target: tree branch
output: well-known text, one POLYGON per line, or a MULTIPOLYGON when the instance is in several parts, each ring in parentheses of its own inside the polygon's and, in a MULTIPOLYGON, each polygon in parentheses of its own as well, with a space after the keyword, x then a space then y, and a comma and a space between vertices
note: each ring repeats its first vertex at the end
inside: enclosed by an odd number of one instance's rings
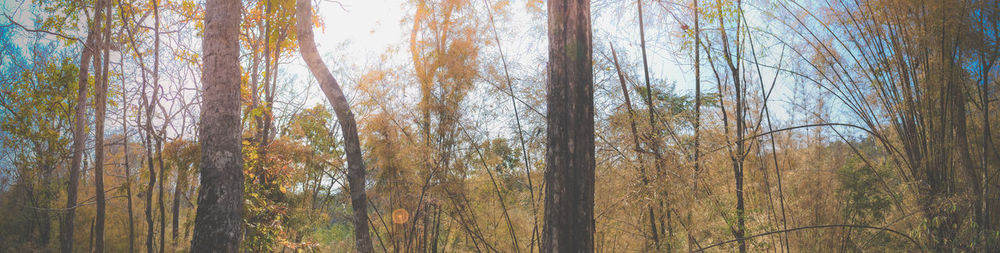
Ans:
MULTIPOLYGON (((887 228, 864 225, 840 224, 831 224, 827 225, 821 225, 807 226, 781 230, 767 232, 744 237, 743 240, 778 233, 784 233, 808 229, 837 228, 854 228, 869 229, 887 231, 905 238, 918 247, 921 252, 926 252, 922 245, 913 238, 903 233, 887 228)), ((739 241, 735 239, 716 243, 696 250, 693 252, 702 252, 708 249, 730 243, 739 241)))

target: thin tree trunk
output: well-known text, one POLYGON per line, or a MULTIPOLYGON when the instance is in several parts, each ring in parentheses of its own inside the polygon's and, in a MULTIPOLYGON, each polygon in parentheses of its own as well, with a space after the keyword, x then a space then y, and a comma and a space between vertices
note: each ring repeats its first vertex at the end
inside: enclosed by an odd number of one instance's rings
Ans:
MULTIPOLYGON (((142 129, 144 125, 142 121, 142 110, 146 108, 148 103, 148 99, 146 91, 147 85, 146 75, 147 73, 145 66, 142 60, 142 55, 137 49, 134 33, 129 29, 128 22, 129 18, 126 18, 126 13, 123 3, 119 2, 119 14, 126 32, 127 32, 129 41, 136 53, 136 56, 140 58, 137 62, 140 66, 140 75, 142 79, 141 94, 141 102, 136 119, 136 126, 142 129)), ((129 196, 130 232, 130 252, 135 252, 135 229, 132 210, 132 198, 129 196)), ((146 156, 149 158, 150 154, 148 145, 149 141, 148 131, 142 131, 140 134, 140 140, 146 151, 146 156)), ((127 112, 128 102, 126 98, 125 85, 123 80, 123 103, 124 107, 123 126, 127 126, 127 112)), ((127 189, 128 195, 131 196, 131 178, 129 174, 126 182, 130 185, 127 189)), ((125 131, 126 157, 126 165, 128 153, 127 151, 128 143, 127 131, 125 131)), ((126 166, 126 173, 130 173, 130 168, 126 166)), ((140 160, 140 166, 145 162, 140 160)), ((148 208, 149 201, 147 200, 146 204, 148 208)), ((121 63, 123 71, 124 70, 123 63, 121 63)), ((146 212, 148 218, 149 212, 146 212)))
POLYGON ((186 179, 187 175, 186 171, 188 168, 177 167, 175 175, 176 175, 176 180, 173 193, 172 206, 172 223, 171 221, 172 229, 172 248, 176 251, 178 240, 179 232, 178 228, 179 226, 180 206, 180 202, 182 195, 182 189, 187 186, 186 179))
MULTIPOLYGON (((643 15, 642 0, 638 0, 637 3, 639 26, 640 36, 640 46, 643 59, 643 66, 646 94, 647 111, 649 115, 650 134, 647 137, 654 156, 654 167, 659 178, 664 178, 663 170, 661 166, 663 161, 660 151, 659 142, 659 131, 656 122, 656 105, 652 98, 652 92, 649 76, 647 55, 644 31, 644 20, 643 15)), ((651 207, 649 214, 651 219, 652 237, 654 248, 659 250, 660 246, 659 232, 656 226, 656 217, 651 207)), ((658 200, 661 208, 664 208, 663 203, 663 199, 653 198, 658 200)), ((665 225, 661 222, 661 231, 665 225)), ((662 198, 666 198, 665 194, 662 198)))
MULTIPOLYGON (((530 170, 531 158, 526 148, 522 125, 520 118, 520 114, 512 83, 503 49, 496 28, 493 17, 492 8, 487 8, 491 28, 502 62, 504 70, 504 74, 508 89, 510 93, 511 102, 514 112, 518 134, 519 142, 524 159, 525 157, 524 166, 525 174, 528 185, 529 195, 532 211, 532 233, 529 248, 529 252, 534 252, 535 243, 538 238, 537 210, 533 183, 530 170)), ((484 4, 490 5, 488 1, 484 0, 484 4)), ((436 241, 433 246, 436 252, 436 241)))
POLYGON ((542 249, 546 252, 594 252, 593 234, 595 229, 593 220, 595 167, 593 79, 590 0, 549 0, 548 5, 548 22, 549 52, 547 94, 547 141, 545 183, 545 201, 542 249))
POLYGON ((152 108, 150 99, 146 94, 147 85, 143 85, 142 93, 144 106, 146 110, 145 113, 146 118, 145 119, 144 144, 147 168, 149 169, 148 182, 145 193, 145 218, 147 226, 146 243, 147 252, 153 253, 154 237, 154 223, 152 213, 153 199, 152 195, 155 186, 156 178, 152 148, 152 126, 151 128, 152 108))
MULTIPOLYGON (((743 137, 745 133, 744 110, 744 93, 745 87, 741 86, 740 71, 738 67, 739 57, 739 49, 736 53, 737 60, 733 61, 733 53, 731 53, 723 18, 721 15, 718 19, 723 47, 724 57, 731 72, 735 93, 736 103, 735 107, 736 139, 736 153, 730 158, 732 159, 735 182, 736 208, 736 214, 737 226, 734 232, 739 248, 739 252, 743 253, 747 251, 746 244, 744 239, 745 229, 745 209, 743 183, 744 178, 743 171, 745 156, 745 142, 743 137)), ((739 34, 737 36, 734 45, 740 45, 739 34)), ((717 8, 721 11, 721 2, 717 1, 718 5, 717 8)), ((738 22, 736 28, 738 34, 740 29, 738 22)))
POLYGON ((88 252, 94 252, 94 233, 95 223, 95 219, 92 219, 91 222, 90 231, 89 229, 88 246, 88 252))
MULTIPOLYGON (((129 230, 128 234, 129 246, 129 253, 135 252, 135 240, 134 236, 135 232, 134 222, 132 193, 131 189, 132 185, 131 171, 129 163, 129 137, 127 124, 128 110, 128 104, 125 80, 122 78, 122 117, 123 141, 124 145, 123 149, 124 169, 126 183, 125 187, 127 202, 128 222, 129 230)), ((124 56, 123 59, 120 63, 120 69, 124 71, 123 63, 124 61, 124 56)))
MULTIPOLYGON (((159 18, 158 7, 158 0, 151 0, 153 6, 154 24, 154 64, 152 72, 153 78, 153 95, 147 99, 145 90, 147 86, 143 85, 143 93, 146 117, 146 134, 146 151, 149 173, 149 182, 146 193, 146 207, 147 239, 146 244, 147 248, 147 252, 154 252, 155 232, 154 234, 155 223, 153 219, 153 192, 156 185, 157 177, 156 168, 154 162, 153 149, 159 147, 160 142, 159 138, 156 134, 152 124, 152 120, 154 113, 154 109, 158 101, 158 97, 160 88, 158 83, 159 51, 159 37, 158 22, 159 18)), ((161 166, 160 170, 164 170, 161 166)))
MULTIPOLYGON (((44 201, 38 201, 34 195, 34 191, 28 191, 29 197, 28 199, 37 206, 45 209, 35 210, 33 218, 35 223, 33 226, 37 227, 38 237, 34 240, 40 245, 48 245, 51 238, 51 216, 47 210, 47 209, 51 208, 51 197, 43 197, 44 201)), ((49 163, 47 163, 42 165, 43 174, 42 175, 42 183, 49 186, 53 177, 52 172, 55 166, 49 163)), ((43 149, 38 149, 35 151, 37 156, 41 157, 44 153, 43 149)))
POLYGON ((691 232, 694 229, 692 216, 694 204, 697 200, 698 176, 700 173, 701 165, 700 142, 701 116, 701 93, 700 54, 700 18, 699 20, 700 11, 698 5, 698 0, 694 0, 694 24, 695 44, 694 49, 695 53, 694 57, 695 85, 695 105, 694 109, 695 113, 694 127, 694 171, 692 177, 690 198, 687 217, 686 217, 688 229, 688 249, 691 253, 695 248, 695 239, 691 232))
POLYGON ((97 8, 104 8, 107 15, 105 17, 104 33, 102 45, 103 55, 100 68, 102 73, 99 73, 101 79, 94 83, 97 85, 95 101, 95 163, 94 171, 95 183, 96 211, 95 224, 93 229, 94 237, 94 251, 99 253, 104 252, 104 241, 106 200, 104 190, 104 123, 106 116, 107 93, 109 76, 109 60, 111 37, 111 6, 106 0, 102 0, 102 5, 97 8))
POLYGON ((311 25, 312 12, 311 0, 298 0, 296 7, 296 26, 301 54, 313 75, 319 82, 321 88, 334 109, 343 134, 348 166, 347 177, 353 212, 353 220, 356 251, 361 252, 373 252, 373 247, 369 233, 367 207, 367 199, 365 189, 365 168, 362 158, 356 123, 349 104, 338 83, 320 57, 314 41, 311 25))
MULTIPOLYGON (((263 58, 264 65, 262 82, 258 85, 254 85, 253 90, 250 92, 252 97, 252 110, 256 110, 261 106, 260 102, 261 96, 259 91, 261 86, 268 86, 270 71, 270 62, 270 23, 266 19, 261 22, 263 27, 262 32, 263 58)), ((257 145, 257 161, 253 170, 256 175, 260 178, 258 183, 265 185, 269 185, 270 179, 264 169, 264 162, 266 155, 266 144, 264 144, 263 113, 259 113, 254 116, 254 126, 256 131, 254 141, 257 145)), ((264 13, 265 17, 270 15, 270 1, 265 1, 264 13)), ((258 77, 261 73, 251 73, 258 77)), ((266 194, 265 198, 269 198, 271 194, 266 194)), ((259 110, 264 111, 261 107, 259 110)), ((261 57, 254 57, 258 59, 261 57)))
MULTIPOLYGON (((165 222, 164 191, 164 178, 166 167, 164 166, 162 150, 164 139, 166 134, 165 129, 168 123, 162 122, 163 126, 156 138, 155 146, 158 163, 160 169, 159 174, 158 196, 159 216, 159 252, 164 252, 165 240, 165 230, 166 226, 165 222)), ((154 57, 153 72, 154 94, 163 89, 159 84, 159 64, 160 42, 160 27, 159 0, 151 0, 152 4, 154 20, 154 57)), ((154 100, 151 104, 155 105, 159 103, 159 97, 155 95, 151 98, 154 100)), ((150 111, 156 106, 150 106, 150 111)), ((148 127, 152 128, 151 123, 148 127)), ((150 174, 151 178, 154 175, 150 174)))
POLYGON ((241 18, 242 2, 237 0, 207 0, 206 7, 204 40, 202 45, 204 69, 202 73, 203 86, 203 98, 199 139, 202 149, 200 168, 201 180, 191 252, 238 252, 242 236, 243 214, 243 171, 240 117, 239 27, 241 18))
MULTIPOLYGON (((644 158, 643 157, 644 150, 642 150, 635 119, 636 116, 632 107, 631 101, 627 87, 626 80, 619 64, 617 54, 612 43, 611 46, 613 61, 618 76, 625 101, 625 105, 629 116, 629 125, 634 144, 634 150, 636 153, 640 171, 640 178, 643 184, 643 187, 648 187, 649 182, 646 171, 644 158)), ((655 219, 656 216, 652 205, 647 205, 648 216, 649 220, 650 230, 652 234, 652 240, 653 247, 658 247, 659 243, 658 236, 658 232, 655 219)))
POLYGON ((157 158, 160 169, 159 174, 158 197, 160 230, 159 237, 159 252, 164 252, 165 245, 166 223, 165 225, 166 218, 164 196, 165 169, 162 152, 163 136, 165 131, 161 131, 161 136, 157 138, 156 145, 157 158))
POLYGON ((60 229, 60 248, 63 253, 73 252, 73 245, 74 223, 77 200, 77 191, 80 175, 80 166, 82 161, 86 138, 86 131, 85 127, 86 121, 87 86, 89 76, 88 72, 91 60, 94 53, 94 42, 96 34, 95 28, 97 20, 101 20, 102 10, 98 7, 95 11, 95 24, 91 24, 86 41, 81 54, 81 59, 79 67, 79 74, 77 95, 73 131, 74 136, 73 141, 73 153, 69 171, 69 180, 68 184, 66 205, 67 211, 61 222, 60 229))

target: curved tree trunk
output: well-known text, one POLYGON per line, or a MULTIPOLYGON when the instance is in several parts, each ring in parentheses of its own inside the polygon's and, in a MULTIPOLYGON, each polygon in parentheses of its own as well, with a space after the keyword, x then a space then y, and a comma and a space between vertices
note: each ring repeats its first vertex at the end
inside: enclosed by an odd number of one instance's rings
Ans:
POLYGON ((240 99, 239 42, 238 38, 242 7, 240 0, 207 0, 206 5, 205 26, 203 45, 203 97, 199 138, 202 149, 200 168, 201 177, 194 231, 191 248, 191 252, 238 252, 242 235, 243 215, 243 164, 241 152, 240 99))
POLYGON ((356 251, 361 252, 374 252, 368 228, 367 199, 365 189, 365 168, 362 157, 356 122, 350 106, 337 81, 322 61, 315 44, 311 24, 312 12, 310 0, 298 0, 296 7, 296 26, 301 54, 313 75, 318 81, 321 88, 334 109, 343 134, 348 165, 347 175, 353 212, 353 217, 356 251))
POLYGON ((548 23, 549 51, 547 97, 547 141, 545 183, 545 205, 542 250, 546 252, 594 252, 593 234, 595 230, 593 217, 595 168, 593 78, 590 0, 549 0, 548 5, 548 23))

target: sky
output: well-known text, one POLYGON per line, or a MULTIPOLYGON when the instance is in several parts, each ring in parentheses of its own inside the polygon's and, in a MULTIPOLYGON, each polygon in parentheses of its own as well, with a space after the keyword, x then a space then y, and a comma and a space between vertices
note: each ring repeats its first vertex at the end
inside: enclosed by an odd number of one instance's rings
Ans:
MULTIPOLYGON (((346 87, 354 77, 342 74, 359 74, 370 66, 384 59, 394 62, 393 66, 409 66, 409 54, 406 47, 410 26, 401 22, 412 12, 404 0, 319 0, 313 2, 325 27, 314 30, 319 51, 332 70, 344 70, 338 78, 346 87), (389 58, 379 57, 390 51, 389 58)), ((646 30, 650 75, 653 80, 662 80, 675 86, 675 92, 693 96, 694 75, 687 51, 679 46, 682 23, 692 26, 688 7, 676 4, 659 4, 648 1, 646 8, 646 30)), ((515 75, 525 75, 529 73, 542 73, 544 69, 544 49, 546 41, 544 37, 545 19, 529 14, 527 0, 513 0, 509 4, 510 16, 497 22, 502 34, 514 34, 514 37, 501 37, 501 43, 515 75)), ((600 50, 606 50, 610 42, 614 42, 619 54, 623 59, 623 65, 641 66, 638 26, 634 4, 613 0, 594 0, 593 14, 595 59, 604 57, 600 50)), ((293 55, 290 64, 283 65, 281 75, 292 81, 290 91, 301 104, 295 105, 309 108, 317 104, 325 104, 325 99, 298 55, 293 55)), ((2 13, 10 15, 21 24, 31 25, 30 0, 4 0, 2 13)), ((788 115, 789 105, 781 105, 792 96, 790 86, 791 80, 780 79, 774 99, 779 109, 772 108, 772 115, 783 119, 788 115)), ((703 81, 708 81, 713 77, 708 67, 702 69, 703 81)), ((715 86, 705 82, 703 86, 703 92, 714 92, 715 86)), ((763 68, 765 79, 770 80, 774 72, 763 68)), ((27 44, 27 36, 21 36, 16 40, 21 44, 27 44)), ((494 45, 485 45, 483 51, 494 51, 494 45)), ((482 8, 482 1, 473 1, 475 8, 482 8)), ((761 18, 751 15, 747 18, 752 21, 761 18)), ((529 85, 523 82, 516 83, 515 87, 529 85)), ((500 0, 488 0, 492 4, 500 0)), ((190 80, 175 80, 182 83, 190 80)), ((492 38, 492 34, 483 35, 492 38)))
POLYGON ((362 57, 383 52, 387 48, 401 41, 407 33, 402 32, 400 21, 404 18, 403 1, 397 0, 341 0, 339 4, 331 1, 322 1, 315 7, 324 23, 324 29, 315 31, 317 35, 317 43, 320 50, 333 50, 335 45, 345 42, 351 42, 350 47, 357 55, 348 55, 357 61, 362 57))

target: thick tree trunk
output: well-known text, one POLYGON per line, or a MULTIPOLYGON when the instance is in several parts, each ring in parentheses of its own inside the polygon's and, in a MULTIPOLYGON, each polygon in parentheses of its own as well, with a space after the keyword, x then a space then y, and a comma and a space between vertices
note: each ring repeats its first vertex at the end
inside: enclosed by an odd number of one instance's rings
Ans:
MULTIPOLYGON (((82 161, 86 138, 86 131, 85 126, 86 120, 87 87, 89 75, 88 72, 91 60, 94 53, 94 42, 96 33, 93 28, 97 24, 92 24, 82 51, 79 72, 78 89, 76 103, 73 131, 74 135, 73 144, 73 153, 69 171, 69 176, 66 205, 66 214, 61 221, 60 230, 60 248, 62 252, 73 252, 74 221, 77 202, 77 191, 80 175, 80 166, 82 161)), ((101 19, 102 10, 99 7, 95 12, 95 23, 101 19)))
POLYGON ((200 165, 201 179, 191 252, 238 252, 242 235, 243 197, 243 164, 241 152, 240 99, 239 41, 239 27, 241 16, 241 0, 208 0, 206 4, 205 27, 203 45, 203 97, 199 138, 202 149, 202 157, 200 165))
POLYGON ((593 238, 594 228, 593 212, 594 208, 594 169, 595 165, 593 81, 591 16, 589 0, 549 0, 548 5, 548 23, 549 51, 547 97, 548 104, 547 121, 547 141, 545 183, 545 204, 542 249, 546 252, 592 252, 594 248, 593 238))
POLYGON ((296 26, 301 54, 313 75, 319 82, 321 88, 334 109, 343 133, 348 165, 347 175, 353 212, 353 220, 356 251, 361 252, 373 252, 373 248, 368 227, 367 200, 365 189, 365 168, 361 154, 360 143, 358 138, 357 127, 352 110, 337 81, 322 61, 315 44, 312 31, 311 22, 312 15, 311 0, 298 0, 296 7, 296 26))

